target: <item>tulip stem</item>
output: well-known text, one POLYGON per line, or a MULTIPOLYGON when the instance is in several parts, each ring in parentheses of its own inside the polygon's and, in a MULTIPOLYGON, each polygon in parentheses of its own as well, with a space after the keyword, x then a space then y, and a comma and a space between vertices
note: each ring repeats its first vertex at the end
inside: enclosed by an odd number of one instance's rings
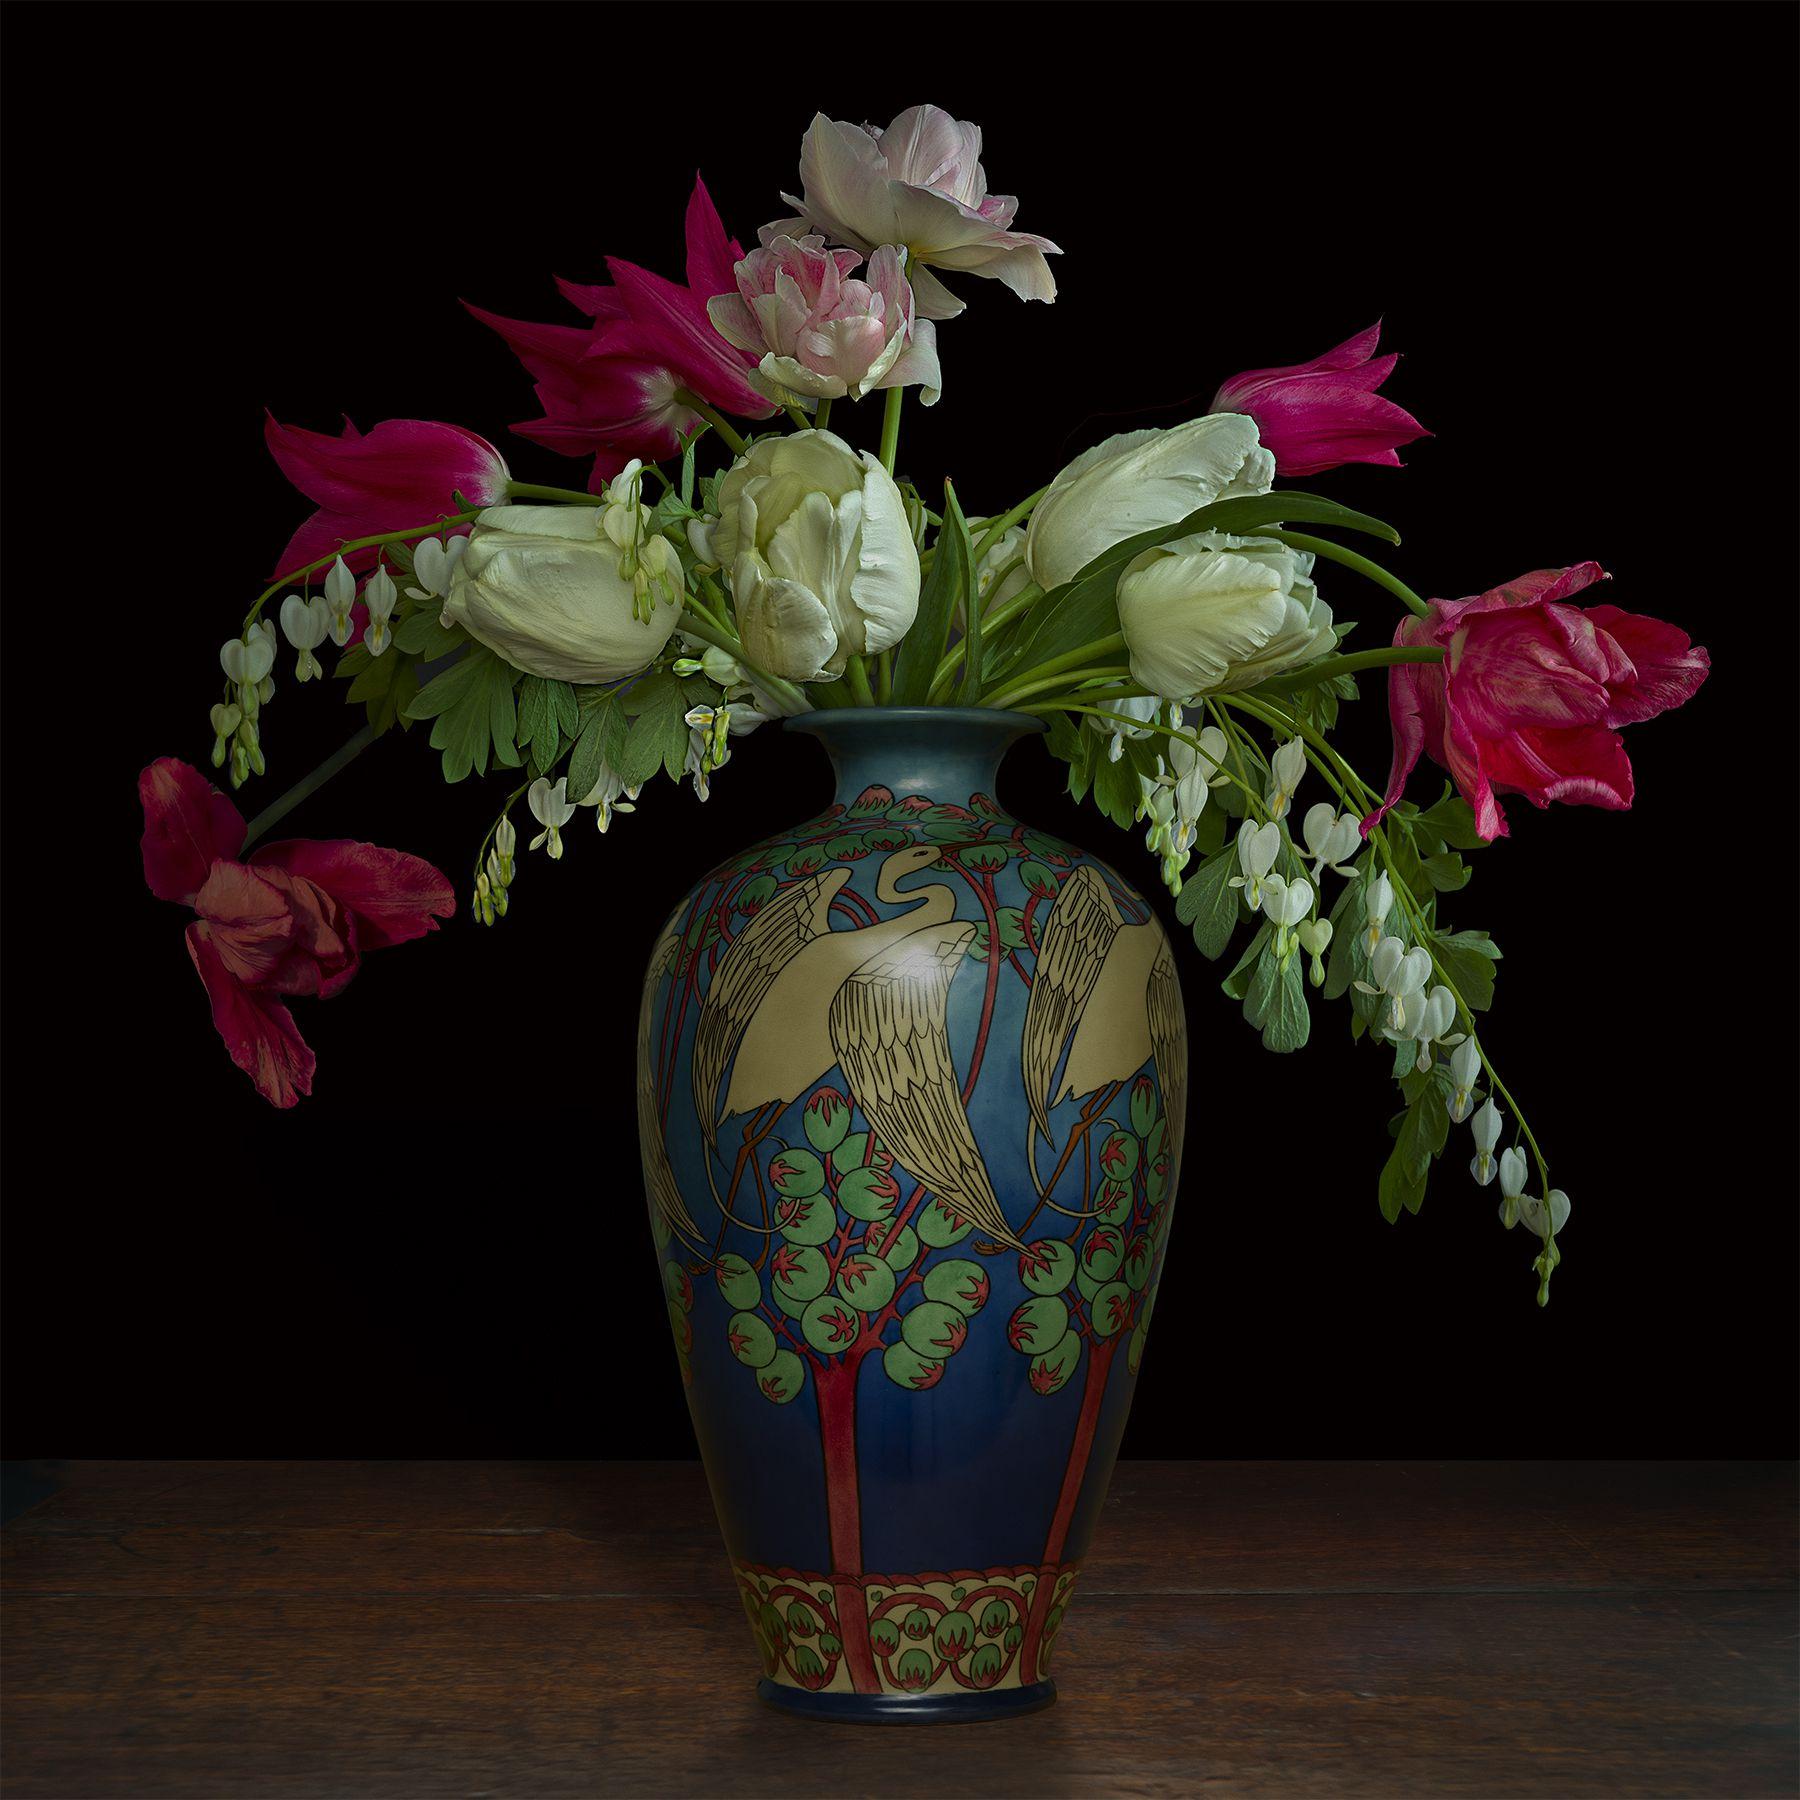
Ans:
POLYGON ((827 428, 832 406, 832 400, 829 396, 819 400, 811 428, 822 430, 827 428))
POLYGON ((798 406, 788 405, 783 408, 797 430, 809 430, 814 428, 814 422, 798 406))
POLYGON ((891 649, 885 649, 878 656, 878 678, 877 689, 879 702, 884 705, 891 703, 893 680, 893 653, 891 649))
MULTIPOLYGON (((1042 596, 1042 591, 1033 584, 983 614, 983 645, 992 650, 997 633, 1042 596)), ((947 690, 953 674, 963 661, 966 651, 966 640, 961 640, 951 646, 937 666, 930 689, 929 701, 936 704, 947 690)))
POLYGON ((771 697, 804 711, 809 704, 801 688, 787 680, 771 675, 749 660, 740 641, 733 635, 688 609, 683 609, 676 628, 689 636, 724 650, 756 678, 756 683, 771 697))
POLYGON ((1399 599, 1417 616, 1426 617, 1429 610, 1427 602, 1396 576, 1371 560, 1332 541, 1284 529, 1268 529, 1265 534, 1276 538, 1294 548, 1337 563, 1360 574, 1399 599))
POLYGON ((973 560, 978 568, 982 559, 1006 531, 1026 518, 1048 491, 1048 485, 1037 490, 984 527, 983 535, 974 551, 973 560))
POLYGON ((980 705, 1004 708, 1022 693, 1041 693, 1050 684, 1040 678, 1081 667, 1087 660, 1125 649, 1125 639, 1122 633, 1115 633, 1082 645, 1020 673, 1032 677, 1030 685, 1021 688, 1016 680, 1010 687, 1003 683, 998 691, 982 697, 980 705))
POLYGON ((1271 678, 1250 691, 1254 697, 1277 695, 1318 685, 1363 670, 1408 663, 1421 664, 1443 662, 1446 653, 1442 648, 1427 646, 1396 646, 1379 648, 1330 657, 1301 669, 1271 678))
POLYGON ((340 555, 361 549, 405 542, 472 522, 481 510, 477 508, 444 517, 429 524, 343 542, 330 553, 303 566, 281 574, 253 603, 245 617, 245 629, 256 623, 263 605, 284 587, 334 563, 340 555))
POLYGON ((852 656, 847 661, 845 673, 856 704, 865 707, 873 707, 876 703, 870 683, 864 657, 852 656))
POLYGON ((603 495, 553 486, 508 481, 507 499, 535 499, 595 506, 603 506, 609 504, 603 495))
POLYGON ((747 447, 744 439, 719 412, 691 390, 676 387, 673 397, 677 403, 695 412, 708 422, 735 455, 743 455, 747 447))
MULTIPOLYGON (((1131 673, 1125 664, 1116 664, 1061 671, 1007 688, 1001 694, 978 698, 971 703, 986 708, 1012 709, 1022 699, 1048 691, 1075 691, 1084 683, 1114 683, 1131 673)), ((1107 694, 1101 697, 1113 697, 1110 686, 1107 694)))
POLYGON ((887 390, 880 442, 880 459, 886 471, 892 476, 896 462, 901 413, 905 389, 897 386, 887 390))
POLYGON ((373 722, 366 724, 337 750, 255 816, 249 823, 239 852, 240 856, 289 812, 349 764, 382 733, 373 722))

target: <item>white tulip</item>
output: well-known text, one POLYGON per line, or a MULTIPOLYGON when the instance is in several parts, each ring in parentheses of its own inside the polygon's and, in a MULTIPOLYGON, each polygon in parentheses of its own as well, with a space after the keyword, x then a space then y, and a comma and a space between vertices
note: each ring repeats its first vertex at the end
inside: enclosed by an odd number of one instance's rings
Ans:
POLYGON ((801 682, 837 677, 851 656, 880 652, 898 643, 917 615, 921 571, 899 489, 873 453, 858 453, 829 431, 810 430, 761 441, 721 479, 718 490, 719 517, 706 536, 711 561, 729 572, 741 638, 748 660, 770 674, 801 682))
POLYGON ((1274 474, 1273 456, 1259 445, 1254 421, 1242 414, 1214 414, 1169 430, 1149 429, 1120 434, 1093 447, 1063 469, 1034 510, 1025 542, 1026 565, 1032 580, 1047 591, 1070 580, 1105 550, 1139 533, 1176 524, 1201 507, 1226 497, 1268 493, 1274 474))
MULTIPOLYGON (((599 508, 564 506, 499 506, 482 511, 468 540, 468 547, 453 571, 445 621, 460 623, 474 638, 529 674, 578 683, 611 681, 644 669, 664 648, 679 618, 679 605, 665 597, 671 582, 659 582, 657 603, 642 619, 632 572, 621 572, 622 551, 605 535, 599 508)), ((677 555, 665 538, 653 536, 637 547, 639 562, 659 577, 671 577, 673 592, 680 592, 681 575, 677 555)))
POLYGON ((1204 531, 1144 552, 1128 563, 1118 583, 1117 606, 1135 684, 1167 698, 1185 700, 1201 695, 1250 687, 1276 673, 1319 657, 1335 643, 1330 610, 1319 598, 1311 577, 1312 557, 1271 539, 1204 531))

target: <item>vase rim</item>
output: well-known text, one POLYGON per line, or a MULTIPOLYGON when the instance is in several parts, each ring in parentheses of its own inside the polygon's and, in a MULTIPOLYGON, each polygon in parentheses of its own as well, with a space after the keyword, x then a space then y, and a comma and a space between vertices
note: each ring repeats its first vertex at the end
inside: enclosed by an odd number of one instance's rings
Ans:
POLYGON ((854 728, 879 724, 954 724, 977 728, 1004 729, 1011 737, 1044 732, 1049 728, 1043 718, 1008 708, 932 706, 879 706, 817 709, 783 719, 785 729, 829 739, 841 726, 854 728))

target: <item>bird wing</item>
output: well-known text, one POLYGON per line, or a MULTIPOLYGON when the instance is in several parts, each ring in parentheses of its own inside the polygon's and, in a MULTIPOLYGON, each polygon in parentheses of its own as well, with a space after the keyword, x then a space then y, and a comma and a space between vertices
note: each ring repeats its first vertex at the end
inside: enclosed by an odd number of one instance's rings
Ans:
POLYGON ((1178 1177, 1182 1142, 1185 1132, 1188 1076, 1188 1055, 1184 1008, 1173 949, 1164 936, 1152 967, 1147 989, 1148 1022, 1162 1096, 1170 1171, 1165 1191, 1173 1195, 1178 1177))
POLYGON ((1024 1249, 1002 1212, 969 1121, 951 1051, 946 1020, 949 986, 976 929, 971 922, 913 933, 872 957, 845 980, 833 1000, 828 1018, 832 1044, 854 1098, 882 1142, 921 1185, 962 1218, 974 1221, 990 1236, 1014 1248, 1024 1249))
POLYGON ((662 977, 674 959, 680 936, 671 928, 666 928, 653 951, 645 982, 638 1023, 637 1116, 646 1190, 651 1207, 677 1234, 697 1245, 703 1241, 682 1197, 667 1154, 656 1089, 656 1073, 652 1048, 656 1001, 662 977))
POLYGON ((1077 867, 1062 885, 1041 933, 1022 1037, 1021 1062, 1025 1092, 1037 1129, 1053 1142, 1048 1120, 1050 1091, 1057 1066, 1097 981, 1106 954, 1121 926, 1120 915, 1100 871, 1086 864, 1077 867))
POLYGON ((713 974, 697 1025, 691 1068, 694 1107, 709 1145, 716 1141, 721 1085, 732 1055, 772 983, 794 955, 825 932, 830 903, 853 872, 845 866, 786 885, 754 915, 723 956, 713 974))

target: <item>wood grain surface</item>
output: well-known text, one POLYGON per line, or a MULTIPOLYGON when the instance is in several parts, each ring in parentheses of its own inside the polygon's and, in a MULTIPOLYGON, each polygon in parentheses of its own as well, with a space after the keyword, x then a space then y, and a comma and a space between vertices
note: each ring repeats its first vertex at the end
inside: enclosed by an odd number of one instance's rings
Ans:
POLYGON ((698 1466, 686 1464, 67 1464, 61 1489, 5 1529, 2 1788, 7 1796, 422 1795, 779 1796, 1545 1795, 1792 1795, 1796 1790, 1795 1472, 1789 1464, 1121 1464, 1058 1654, 1059 1704, 1031 1718, 981 1726, 885 1730, 799 1723, 756 1703, 754 1660, 698 1466))

